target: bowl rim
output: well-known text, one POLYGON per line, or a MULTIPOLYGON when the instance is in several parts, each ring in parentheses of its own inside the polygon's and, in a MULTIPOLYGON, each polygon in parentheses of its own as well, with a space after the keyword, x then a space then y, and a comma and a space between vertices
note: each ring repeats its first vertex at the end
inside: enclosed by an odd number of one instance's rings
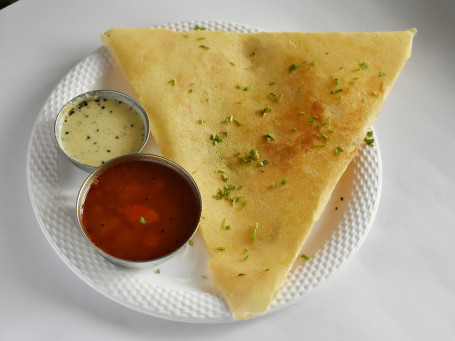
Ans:
POLYGON ((125 103, 131 106, 139 116, 140 115, 144 123, 144 134, 143 143, 136 153, 141 153, 147 144, 150 137, 150 124, 147 112, 143 106, 134 98, 122 92, 114 90, 104 89, 99 89, 97 90, 92 90, 84 92, 68 100, 59 110, 54 121, 54 138, 59 149, 69 160, 79 168, 89 172, 91 172, 98 168, 98 166, 92 166, 78 161, 69 155, 61 144, 60 140, 62 124, 61 125, 62 116, 66 115, 65 109, 73 103, 77 103, 85 97, 92 98, 100 97, 106 94, 108 98, 121 97, 126 99, 125 103))
POLYGON ((142 268, 154 266, 160 264, 173 257, 187 246, 189 241, 193 238, 197 231, 200 224, 202 213, 202 197, 196 182, 186 169, 174 161, 160 155, 143 153, 137 153, 124 155, 114 158, 97 167, 94 171, 90 173, 81 186, 78 192, 76 203, 76 213, 80 231, 93 248, 111 262, 127 267, 134 268, 142 268), (109 170, 121 164, 127 163, 133 161, 137 161, 156 162, 166 166, 182 176, 186 182, 188 182, 194 192, 198 208, 198 219, 190 236, 178 247, 171 252, 159 257, 146 260, 134 261, 112 256, 95 245, 86 234, 83 227, 82 220, 83 204, 93 182, 99 178, 103 174, 109 170))

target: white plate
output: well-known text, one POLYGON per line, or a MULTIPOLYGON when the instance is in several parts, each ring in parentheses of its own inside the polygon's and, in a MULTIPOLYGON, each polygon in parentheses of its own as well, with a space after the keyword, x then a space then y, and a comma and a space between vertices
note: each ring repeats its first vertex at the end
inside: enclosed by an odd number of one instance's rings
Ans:
MULTIPOLYGON (((188 246, 183 253, 160 266, 160 274, 156 274, 156 269, 136 270, 121 268, 110 263, 93 250, 80 233, 76 216, 75 206, 78 190, 88 174, 76 168, 58 150, 53 134, 54 121, 59 109, 70 99, 83 92, 94 89, 113 89, 134 95, 105 47, 101 47, 79 63, 63 78, 47 99, 39 114, 30 139, 27 162, 28 183, 31 200, 38 222, 51 245, 66 264, 82 279, 105 296, 127 307, 159 318, 196 323, 214 323, 235 321, 223 299, 216 294, 206 263, 208 256, 202 241, 197 234, 193 247, 188 246)), ((311 257, 309 261, 299 258, 291 271, 287 282, 273 302, 269 312, 273 312, 293 304, 313 292, 335 274, 349 261, 365 239, 373 220, 379 201, 381 185, 381 165, 379 149, 377 143, 374 147, 360 146, 357 155, 339 182, 328 205, 310 235, 302 251, 311 257)), ((169 24, 164 27, 180 31, 192 30, 196 24, 211 30, 226 30, 240 32, 258 32, 258 29, 236 24, 204 21, 169 24)), ((152 139, 147 147, 149 152, 158 152, 157 148, 152 139)))

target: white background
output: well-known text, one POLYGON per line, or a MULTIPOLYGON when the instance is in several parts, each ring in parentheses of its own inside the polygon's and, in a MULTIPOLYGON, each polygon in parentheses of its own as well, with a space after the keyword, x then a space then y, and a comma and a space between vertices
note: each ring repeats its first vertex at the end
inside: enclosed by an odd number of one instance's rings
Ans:
POLYGON ((283 0, 266 1, 88 0, 22 0, 0 11, 0 340, 80 340, 87 339, 110 340, 231 340, 235 339, 272 340, 449 340, 455 336, 455 99, 455 2, 398 0, 376 1, 311 1, 283 0), (128 309, 104 297, 83 282, 67 268, 47 242, 34 216, 28 193, 26 175, 26 154, 32 127, 42 105, 56 84, 76 63, 102 45, 98 36, 112 26, 140 27, 189 20, 213 20, 240 23, 271 31, 376 31, 399 30, 415 27, 419 30, 414 42, 413 54, 387 100, 374 126, 380 140, 383 163, 383 188, 378 212, 371 231, 361 249, 347 266, 313 295, 282 311, 242 323, 210 325, 197 325, 160 320, 128 309))

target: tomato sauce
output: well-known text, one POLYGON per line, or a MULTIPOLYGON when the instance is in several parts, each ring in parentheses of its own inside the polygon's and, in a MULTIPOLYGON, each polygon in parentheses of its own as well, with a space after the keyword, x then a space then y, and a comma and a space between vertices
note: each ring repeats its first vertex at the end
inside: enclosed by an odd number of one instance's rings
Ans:
POLYGON ((134 261, 143 261, 161 257, 171 253, 187 242, 193 233, 199 221, 200 215, 200 208, 197 194, 190 184, 176 171, 168 166, 159 163, 143 161, 133 161, 120 164, 108 170, 96 179, 88 191, 82 210, 82 226, 89 239, 100 249, 110 255, 122 259, 134 261))

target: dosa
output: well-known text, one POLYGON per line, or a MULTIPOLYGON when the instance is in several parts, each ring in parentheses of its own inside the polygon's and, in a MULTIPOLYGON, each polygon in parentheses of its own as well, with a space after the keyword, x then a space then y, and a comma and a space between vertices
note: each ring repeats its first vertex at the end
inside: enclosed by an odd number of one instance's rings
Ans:
POLYGON ((102 35, 103 42, 107 45, 149 116, 152 133, 163 155, 179 163, 192 174, 200 189, 203 201, 203 219, 199 229, 210 255, 209 265, 215 285, 221 292, 236 319, 247 319, 258 313, 265 312, 283 284, 311 229, 326 205, 338 181, 355 155, 410 54, 415 30, 373 33, 240 33, 213 31, 176 32, 164 29, 138 28, 114 28, 102 35))

